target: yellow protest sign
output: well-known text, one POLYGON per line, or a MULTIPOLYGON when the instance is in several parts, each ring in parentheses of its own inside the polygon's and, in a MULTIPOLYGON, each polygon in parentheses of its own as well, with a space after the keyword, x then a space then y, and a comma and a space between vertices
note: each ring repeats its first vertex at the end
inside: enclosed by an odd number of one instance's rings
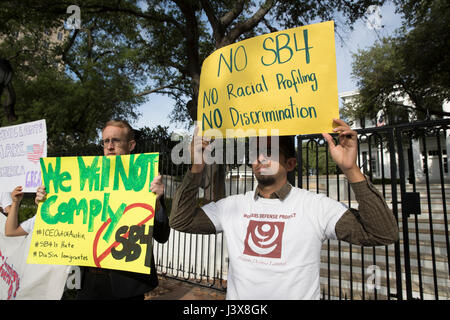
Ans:
POLYGON ((117 156, 59 157, 41 159, 42 180, 48 193, 45 201, 39 204, 27 263, 88 266, 144 273, 149 274, 152 254, 152 234, 156 195, 150 191, 150 183, 158 173, 159 153, 148 153, 117 156))
POLYGON ((219 49, 206 58, 202 67, 198 103, 198 121, 202 122, 203 135, 210 136, 220 134, 224 137, 240 137, 258 135, 271 135, 270 129, 279 129, 279 135, 289 135, 332 132, 332 118, 339 118, 334 31, 334 21, 329 21, 254 37, 219 49))

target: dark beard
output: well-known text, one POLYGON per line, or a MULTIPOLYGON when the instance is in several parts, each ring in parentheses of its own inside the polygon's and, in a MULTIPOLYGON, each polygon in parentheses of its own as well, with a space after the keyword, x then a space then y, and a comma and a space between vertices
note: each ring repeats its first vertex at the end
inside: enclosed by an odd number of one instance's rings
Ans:
POLYGON ((262 175, 260 176, 255 176, 259 184, 266 187, 267 186, 273 185, 275 182, 276 181, 274 176, 262 175))

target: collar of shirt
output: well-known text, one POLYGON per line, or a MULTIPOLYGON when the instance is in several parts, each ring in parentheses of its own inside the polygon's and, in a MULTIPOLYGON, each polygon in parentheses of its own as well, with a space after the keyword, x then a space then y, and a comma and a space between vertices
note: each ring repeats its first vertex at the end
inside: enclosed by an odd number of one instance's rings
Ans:
MULTIPOLYGON (((283 185, 280 189, 274 192, 270 195, 270 199, 279 199, 282 201, 286 199, 286 198, 289 194, 292 187, 290 183, 287 182, 287 183, 283 185)), ((258 185, 257 187, 254 194, 254 198, 255 202, 259 197, 263 197, 260 194, 260 189, 258 185)))

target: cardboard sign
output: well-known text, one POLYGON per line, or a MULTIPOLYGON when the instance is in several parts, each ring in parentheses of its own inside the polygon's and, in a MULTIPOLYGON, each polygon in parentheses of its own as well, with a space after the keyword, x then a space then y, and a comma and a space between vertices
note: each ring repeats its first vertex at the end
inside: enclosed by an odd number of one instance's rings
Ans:
POLYGON ((339 118, 334 30, 334 21, 321 23, 295 28, 251 38, 219 49, 205 59, 202 68, 198 101, 198 120, 202 122, 203 135, 210 136, 221 134, 224 138, 260 135, 271 135, 270 129, 279 129, 278 135, 312 134, 332 131, 332 118, 339 118))
POLYGON ((26 261, 31 241, 31 235, 15 237, 7 237, 4 233, 6 221, 6 217, 0 213, 0 300, 26 300, 35 299, 42 300, 57 300, 61 299, 68 274, 67 272, 68 266, 26 264, 26 261))
POLYGON ((39 120, 37 121, 0 128, 0 192, 12 192, 15 187, 22 186, 24 192, 36 192, 37 187, 41 185, 40 158, 47 156, 47 137, 46 124, 45 120, 39 120))
POLYGON ((154 177, 158 175, 159 153, 148 153, 117 156, 71 157, 43 158, 41 164, 43 181, 48 194, 45 202, 39 204, 27 263, 74 265, 114 269, 150 274, 152 250, 152 230, 155 208, 156 195, 150 191, 150 185, 154 177))

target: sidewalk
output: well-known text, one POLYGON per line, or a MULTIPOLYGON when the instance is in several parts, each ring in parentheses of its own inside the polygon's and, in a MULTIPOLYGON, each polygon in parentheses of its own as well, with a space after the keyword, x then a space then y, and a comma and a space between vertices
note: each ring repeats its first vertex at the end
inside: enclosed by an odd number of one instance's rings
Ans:
POLYGON ((189 283, 184 281, 168 278, 162 276, 158 276, 159 284, 157 288, 146 295, 145 300, 225 300, 225 292, 189 283))

